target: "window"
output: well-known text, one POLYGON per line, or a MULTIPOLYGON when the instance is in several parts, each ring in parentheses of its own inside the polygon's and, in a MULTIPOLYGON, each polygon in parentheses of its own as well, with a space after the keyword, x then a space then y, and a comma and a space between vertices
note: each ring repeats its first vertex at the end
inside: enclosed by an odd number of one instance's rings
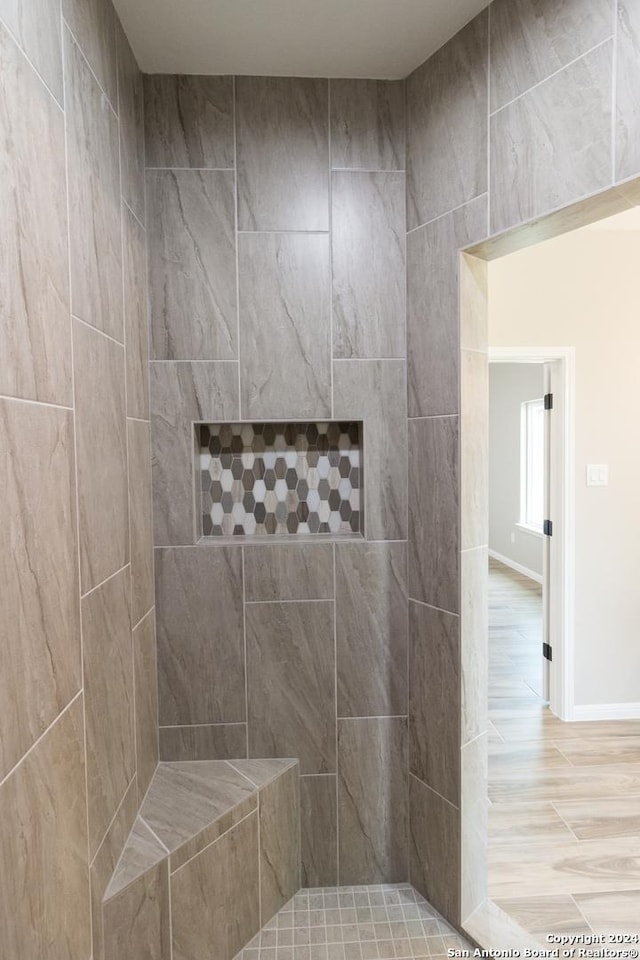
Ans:
POLYGON ((520 524, 542 533, 544 506, 544 404, 542 399, 522 402, 521 407, 521 477, 520 524))

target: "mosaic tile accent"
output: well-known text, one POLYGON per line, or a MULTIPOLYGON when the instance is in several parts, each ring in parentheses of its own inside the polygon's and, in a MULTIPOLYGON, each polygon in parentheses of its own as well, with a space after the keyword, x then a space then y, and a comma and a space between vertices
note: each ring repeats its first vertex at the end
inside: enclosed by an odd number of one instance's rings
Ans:
POLYGON ((422 958, 446 957, 449 949, 473 949, 416 890, 407 884, 319 888, 302 890, 276 914, 237 956, 234 960, 398 960, 422 958))
POLYGON ((363 532, 362 436, 361 422, 207 424, 199 425, 202 536, 248 536, 329 534, 336 535, 357 535, 363 532))

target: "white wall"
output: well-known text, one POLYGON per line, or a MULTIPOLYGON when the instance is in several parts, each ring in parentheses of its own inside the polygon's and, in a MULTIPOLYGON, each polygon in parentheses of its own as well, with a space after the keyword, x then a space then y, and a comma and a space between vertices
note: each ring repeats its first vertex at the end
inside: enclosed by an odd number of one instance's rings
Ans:
POLYGON ((523 530, 516 525, 520 518, 520 453, 521 405, 523 401, 537 399, 543 396, 543 364, 492 363, 489 369, 489 548, 525 568, 541 576, 543 556, 541 536, 523 530))
POLYGON ((544 243, 490 263, 490 346, 576 346, 576 469, 575 502, 576 523, 575 704, 640 703, 640 231, 586 229, 544 243), (610 479, 608 487, 586 487, 586 463, 609 463, 610 479))

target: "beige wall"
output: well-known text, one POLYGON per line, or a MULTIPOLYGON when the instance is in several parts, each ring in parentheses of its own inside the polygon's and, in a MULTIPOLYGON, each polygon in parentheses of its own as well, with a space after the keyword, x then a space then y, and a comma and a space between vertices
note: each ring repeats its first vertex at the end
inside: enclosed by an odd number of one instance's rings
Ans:
POLYGON ((517 527, 520 517, 521 405, 524 401, 538 399, 543 396, 543 368, 541 364, 496 363, 489 366, 489 549, 542 576, 542 537, 517 527))
POLYGON ((489 264, 490 346, 574 346, 576 350, 575 491, 576 534, 575 539, 575 704, 640 703, 640 645, 637 638, 640 619, 640 526, 638 480, 640 465, 638 368, 640 353, 640 326, 638 322, 640 233, 632 230, 584 229, 527 249, 489 264), (586 487, 586 464, 609 463, 610 479, 608 487, 586 487))

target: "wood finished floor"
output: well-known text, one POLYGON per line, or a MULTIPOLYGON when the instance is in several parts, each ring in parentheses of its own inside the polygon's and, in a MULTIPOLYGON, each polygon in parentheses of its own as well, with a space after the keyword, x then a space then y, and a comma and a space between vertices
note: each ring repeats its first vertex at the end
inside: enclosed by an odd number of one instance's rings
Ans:
POLYGON ((542 702, 541 627, 542 599, 539 585, 490 559, 489 602, 489 701, 490 723, 489 770, 489 894, 496 903, 532 934, 563 933, 640 933, 640 721, 616 721, 565 723, 554 717, 542 702))

